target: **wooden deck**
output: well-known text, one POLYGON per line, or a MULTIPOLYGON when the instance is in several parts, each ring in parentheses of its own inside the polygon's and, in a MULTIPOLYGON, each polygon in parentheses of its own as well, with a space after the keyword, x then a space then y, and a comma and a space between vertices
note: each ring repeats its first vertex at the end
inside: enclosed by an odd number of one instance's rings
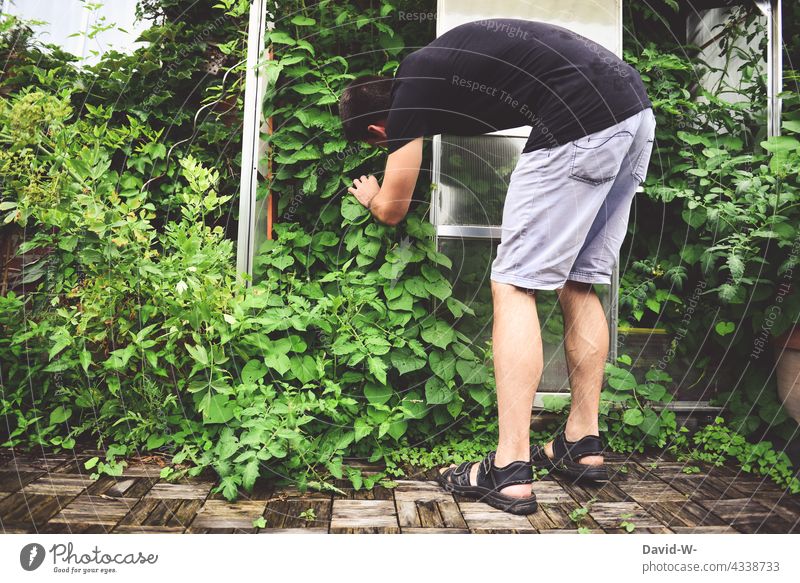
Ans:
POLYGON ((449 495, 433 481, 436 469, 411 474, 391 488, 377 487, 369 491, 348 489, 346 496, 278 489, 259 482, 253 492, 230 504, 221 494, 210 495, 214 476, 197 477, 173 484, 159 478, 160 465, 152 458, 132 458, 122 476, 91 479, 81 462, 102 452, 87 450, 54 456, 31 456, 0 449, 0 526, 4 533, 138 533, 161 532, 188 533, 575 533, 579 527, 590 533, 626 533, 626 524, 632 524, 636 533, 800 533, 800 496, 786 493, 769 480, 740 472, 734 467, 715 468, 693 463, 701 473, 684 473, 685 464, 661 457, 606 455, 606 460, 612 470, 612 480, 605 485, 577 486, 550 475, 533 484, 540 510, 526 517, 502 513, 485 504, 449 495), (257 529, 252 522, 262 516, 266 526, 257 529), (582 519, 573 511, 588 508, 582 519))

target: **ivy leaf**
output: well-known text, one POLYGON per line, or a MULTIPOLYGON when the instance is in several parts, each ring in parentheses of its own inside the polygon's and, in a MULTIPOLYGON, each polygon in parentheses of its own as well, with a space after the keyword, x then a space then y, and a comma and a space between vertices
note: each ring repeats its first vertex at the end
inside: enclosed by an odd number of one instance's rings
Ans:
POLYGON ((455 375, 456 365, 456 361, 454 355, 448 353, 444 354, 438 351, 432 351, 429 357, 429 361, 431 366, 431 370, 439 377, 445 381, 453 379, 455 375))
POLYGON ((735 330, 735 323, 728 321, 720 321, 715 326, 715 331, 721 336, 725 336, 731 333, 735 330))
POLYGON ((434 325, 422 330, 421 337, 427 342, 442 349, 446 348, 449 344, 455 340, 455 331, 445 322, 439 320, 434 325))
POLYGON ((427 380, 425 387, 425 394, 426 402, 430 405, 445 404, 450 402, 453 398, 454 394, 452 390, 440 378, 433 376, 427 380))
POLYGON ((391 388, 385 385, 380 385, 373 383, 367 383, 364 387, 364 393, 367 400, 371 405, 382 405, 389 401, 393 392, 391 388))
POLYGON ((644 420, 644 415, 640 409, 629 409, 624 412, 623 417, 623 422, 628 425, 635 426, 641 425, 644 420))
POLYGON ((635 389, 638 384, 633 374, 629 371, 622 369, 615 369, 609 377, 608 384, 616 390, 626 391, 635 389))
POLYGON ((393 351, 390 357, 391 362, 400 375, 406 374, 422 368, 426 365, 426 360, 404 352, 397 351, 393 351))
POLYGON ((484 407, 490 407, 492 400, 491 395, 492 395, 491 391, 481 386, 478 386, 469 388, 469 393, 472 399, 473 399, 477 402, 484 407))
POLYGON ((242 382, 248 384, 256 382, 265 376, 268 370, 261 360, 251 359, 243 368, 241 374, 242 382))

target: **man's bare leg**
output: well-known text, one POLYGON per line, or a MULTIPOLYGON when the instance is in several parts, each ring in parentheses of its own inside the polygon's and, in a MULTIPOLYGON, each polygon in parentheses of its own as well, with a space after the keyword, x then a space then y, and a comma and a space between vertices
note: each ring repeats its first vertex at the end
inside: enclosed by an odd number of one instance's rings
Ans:
MULTIPOLYGON (((524 290, 513 285, 496 282, 491 280, 493 300, 493 339, 492 343, 499 418, 499 441, 494 464, 499 468, 514 461, 530 459, 530 427, 533 398, 541 378, 543 362, 541 334, 534 293, 524 290)), ((501 492, 510 496, 527 497, 531 495, 532 486, 528 483, 504 487, 501 492)), ((478 463, 471 467, 470 482, 476 484, 478 463)))
MULTIPOLYGON (((586 435, 591 434, 598 435, 599 402, 605 364, 609 348, 609 332, 607 320, 600 301, 591 285, 568 280, 558 294, 564 317, 565 350, 572 396, 571 407, 565 429, 565 436, 568 441, 576 441, 586 435)), ((601 464, 604 460, 602 455, 582 457, 578 462, 589 464, 601 464)), ((545 452, 548 457, 553 457, 552 441, 545 444, 545 452)))

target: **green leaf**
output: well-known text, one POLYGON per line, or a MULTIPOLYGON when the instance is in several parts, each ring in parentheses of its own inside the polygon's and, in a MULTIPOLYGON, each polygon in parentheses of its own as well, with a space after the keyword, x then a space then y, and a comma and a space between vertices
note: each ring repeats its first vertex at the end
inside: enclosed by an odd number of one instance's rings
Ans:
POLYGON ((623 415, 623 422, 628 425, 635 426, 641 425, 645 417, 640 409, 627 409, 623 415))
POLYGON ((444 404, 448 403, 453 399, 454 393, 442 380, 434 376, 428 379, 425 386, 425 394, 426 402, 430 405, 444 404))
POLYGON ((385 384, 387 381, 387 367, 383 359, 376 356, 369 356, 367 360, 369 370, 381 384, 385 384))
POLYGON ((390 358, 392 364, 397 370, 400 375, 406 374, 422 368, 426 365, 427 361, 424 359, 408 353, 396 350, 391 353, 390 358))
POLYGON ((372 432, 373 427, 364 418, 358 418, 354 423, 354 440, 357 442, 367 436, 372 432))
POLYGON ((234 415, 233 411, 233 407, 235 403, 230 400, 227 395, 219 394, 215 394, 211 396, 206 395, 202 401, 200 409, 203 411, 203 421, 206 423, 226 423, 232 419, 234 415))
POLYGON ((440 300, 445 300, 452 294, 452 287, 446 279, 442 278, 438 281, 435 282, 425 281, 425 289, 440 300))
POLYGON ((384 385, 380 385, 373 383, 367 383, 364 387, 364 394, 370 404, 375 405, 382 405, 389 401, 392 395, 393 391, 391 387, 384 385))
POLYGON ((609 377, 608 384, 616 390, 626 391, 635 389, 638 384, 633 374, 629 371, 622 369, 615 369, 609 377))
POLYGON ((432 351, 429 357, 429 361, 431 366, 431 370, 444 381, 448 381, 454 378, 456 367, 456 361, 454 355, 437 351, 432 351))
POLYGON ((446 322, 439 320, 434 325, 422 330, 421 337, 427 342, 442 349, 446 348, 449 344, 455 340, 455 332, 446 322))
POLYGON ((243 368, 241 374, 242 382, 248 384, 256 382, 264 377, 268 371, 267 367, 263 363, 262 361, 255 359, 251 359, 243 368))
POLYGON ((302 15, 298 15, 293 17, 290 22, 295 25, 300 26, 311 26, 316 24, 316 20, 302 15))
POLYGON ((72 410, 68 408, 65 409, 63 406, 59 406, 51 412, 49 424, 54 425, 60 424, 64 422, 72 416, 72 410))
POLYGON ((489 407, 492 402, 492 392, 484 387, 480 386, 469 387, 469 393, 470 397, 484 407, 489 407))
POLYGON ((788 136, 772 136, 766 141, 761 141, 761 146, 765 149, 771 152, 778 153, 787 152, 797 150, 800 146, 800 141, 794 137, 788 136))
POLYGON ((735 323, 728 321, 719 321, 715 326, 715 331, 721 336, 725 336, 731 333, 735 330, 735 323))
POLYGON ((146 444, 146 448, 149 450, 153 450, 158 448, 162 446, 166 442, 166 438, 162 435, 157 435, 153 434, 148 437, 146 444))

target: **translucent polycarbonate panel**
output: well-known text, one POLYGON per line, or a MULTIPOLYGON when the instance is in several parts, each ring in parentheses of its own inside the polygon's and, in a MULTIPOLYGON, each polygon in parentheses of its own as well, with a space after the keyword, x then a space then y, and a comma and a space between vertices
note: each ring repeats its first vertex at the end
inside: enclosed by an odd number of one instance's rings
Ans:
POLYGON ((494 18, 517 18, 542 21, 565 27, 601 44, 620 55, 620 34, 622 23, 622 0, 505 0, 498 2, 489 2, 485 0, 439 0, 437 16, 437 36, 461 24, 472 21, 494 18))
MULTIPOLYGON (((517 18, 542 21, 565 27, 596 42, 620 56, 622 52, 622 0, 504 0, 496 3, 484 0, 439 0, 437 4, 437 36, 461 24, 472 21, 494 18, 517 18)), ((507 135, 527 136, 530 128, 526 126, 496 133, 507 135)), ((506 34, 516 34, 511 29, 506 34)))
MULTIPOLYGON (((491 264, 496 254, 498 241, 490 239, 461 239, 439 238, 439 249, 452 260, 453 266, 449 275, 453 288, 453 295, 473 309, 476 315, 465 314, 457 320, 455 327, 470 339, 474 351, 484 350, 491 339, 493 320, 493 312, 490 276, 491 264)), ((568 374, 563 345, 563 318, 555 291, 536 291, 537 307, 542 334, 544 366, 542 380, 539 387, 540 392, 569 392, 568 374)), ((595 287, 609 319, 611 313, 609 286, 599 286, 595 287)), ((520 351, 524 351, 526 347, 520 347, 520 351)))
POLYGON ((767 74, 767 53, 760 48, 761 41, 766 36, 771 20, 754 6, 746 5, 711 9, 692 12, 687 16, 687 42, 702 48, 694 61, 702 65, 698 67, 700 84, 715 96, 731 103, 735 103, 750 100, 754 88, 761 84, 766 95, 765 82, 767 74), (742 22, 743 34, 735 36, 731 34, 720 36, 721 31, 737 22, 742 22), (745 67, 751 55, 760 55, 762 61, 756 71, 745 67), (746 12, 750 12, 750 17, 746 17, 746 12))
POLYGON ((442 135, 439 144, 439 173, 437 179, 438 189, 435 201, 436 225, 501 225, 502 209, 510 176, 527 138, 505 137, 489 135, 475 136, 454 136, 442 135))
POLYGON ((3 13, 19 17, 20 19, 38 21, 32 27, 39 42, 58 45, 66 51, 85 59, 84 64, 95 64, 103 53, 112 49, 124 52, 130 52, 146 43, 136 43, 137 36, 149 26, 148 22, 135 21, 135 10, 138 0, 119 0, 91 3, 80 0, 0 0, 0 9, 3 13))

